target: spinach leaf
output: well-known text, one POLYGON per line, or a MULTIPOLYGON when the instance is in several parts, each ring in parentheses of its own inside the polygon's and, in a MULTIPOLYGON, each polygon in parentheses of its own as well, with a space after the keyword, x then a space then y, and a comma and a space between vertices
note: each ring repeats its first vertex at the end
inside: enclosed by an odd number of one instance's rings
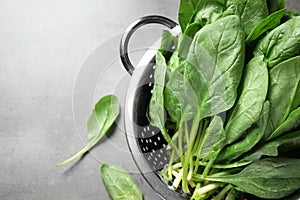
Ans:
POLYGON ((252 29, 262 20, 267 17, 269 13, 267 5, 266 0, 227 0, 227 7, 234 5, 237 6, 238 11, 240 14, 243 25, 244 23, 245 35, 248 36, 252 29))
POLYGON ((240 173, 231 175, 227 175, 216 177, 207 177, 206 179, 211 181, 215 181, 229 183, 235 186, 236 189, 240 191, 252 194, 258 197, 271 199, 274 198, 282 198, 293 193, 299 188, 300 182, 300 172, 299 168, 300 164, 300 159, 284 158, 277 157, 275 158, 268 158, 261 160, 256 161, 243 169, 240 173))
POLYGON ((284 122, 272 133, 268 139, 270 140, 270 139, 281 136, 283 134, 296 128, 300 125, 300 108, 299 106, 296 110, 292 111, 284 122))
POLYGON ((275 12, 270 15, 266 18, 264 19, 254 27, 248 36, 246 40, 246 43, 250 43, 250 42, 255 40, 270 29, 272 29, 278 26, 280 23, 281 18, 282 18, 286 11, 286 9, 282 9, 280 10, 275 12))
POLYGON ((242 136, 248 128, 250 128, 254 122, 258 121, 264 103, 267 95, 268 89, 268 70, 265 62, 264 61, 263 56, 253 58, 245 68, 244 72, 244 76, 241 85, 241 91, 237 102, 232 109, 232 111, 225 127, 226 137, 226 144, 230 144, 242 136))
POLYGON ((155 81, 155 84, 154 84, 152 96, 150 100, 149 107, 149 112, 148 112, 150 124, 157 127, 161 130, 163 136, 168 143, 171 143, 171 139, 165 129, 165 121, 166 119, 164 107, 164 96, 163 96, 165 81, 166 74, 166 70, 167 68, 165 59, 159 50, 156 55, 156 68, 154 77, 155 81))
POLYGON ((268 8, 269 8, 269 12, 272 13, 284 8, 285 8, 286 0, 267 0, 268 8))
POLYGON ((186 84, 191 86, 193 90, 186 90, 188 98, 193 109, 200 119, 220 113, 232 107, 237 97, 237 88, 240 81, 244 63, 244 35, 242 26, 239 17, 231 15, 220 19, 213 23, 205 26, 197 32, 190 46, 186 61, 182 63, 184 70, 184 75, 186 84))
POLYGON ((299 17, 295 17, 287 21, 279 26, 275 28, 270 32, 262 39, 258 43, 253 53, 256 56, 264 55, 269 67, 271 68, 284 61, 295 56, 299 55, 300 51, 300 33, 299 29, 300 25, 300 15, 299 17))
POLYGON ((226 161, 229 162, 237 158, 243 154, 243 153, 247 152, 253 148, 260 140, 264 135, 265 130, 268 122, 270 105, 268 101, 266 101, 263 106, 262 112, 261 112, 259 120, 252 125, 246 132, 245 137, 238 141, 226 147, 221 153, 218 158, 218 162, 226 161))
POLYGON ((178 15, 178 20, 182 30, 183 33, 190 20, 196 8, 197 4, 199 0, 180 0, 180 3, 178 15))
POLYGON ((72 161, 81 156, 87 152, 99 142, 107 133, 117 118, 119 114, 120 110, 119 109, 119 105, 117 97, 113 95, 109 95, 102 97, 96 104, 92 114, 88 120, 87 124, 88 134, 88 142, 86 146, 80 151, 72 157, 56 165, 57 167, 62 166, 72 161))
POLYGON ((214 116, 207 129, 206 128, 205 138, 203 138, 204 144, 203 142, 203 146, 201 149, 200 157, 204 160, 215 160, 220 150, 223 148, 225 139, 225 133, 223 127, 223 122, 220 116, 214 116))
POLYGON ((271 104, 270 115, 270 125, 272 128, 274 131, 280 124, 284 122, 289 115, 291 111, 295 110, 300 104, 300 69, 299 65, 300 61, 300 56, 298 56, 281 63, 275 67, 270 71, 270 85, 268 94, 268 98, 271 104))
POLYGON ((190 20, 190 23, 197 22, 201 24, 203 26, 210 24, 214 22, 219 18, 221 17, 223 13, 226 8, 224 4, 224 2, 222 2, 219 0, 200 0, 195 10, 193 15, 190 20))
POLYGON ((300 131, 294 131, 296 132, 286 133, 286 134, 272 140, 264 144, 258 149, 252 152, 245 156, 241 160, 241 162, 252 161, 258 160, 263 156, 270 156, 275 157, 273 156, 278 156, 278 148, 282 146, 290 147, 288 148, 291 150, 297 148, 299 148, 300 144, 300 131))
POLYGON ((129 173, 122 169, 118 167, 108 165, 104 163, 101 167, 101 176, 105 186, 112 200, 141 200, 143 199, 141 191, 132 179, 129 173))
POLYGON ((178 38, 176 36, 172 35, 171 31, 163 30, 161 38, 161 44, 159 50, 166 59, 167 60, 169 60, 171 56, 175 49, 176 46, 177 48, 178 38), (174 49, 171 48, 174 47, 174 49))

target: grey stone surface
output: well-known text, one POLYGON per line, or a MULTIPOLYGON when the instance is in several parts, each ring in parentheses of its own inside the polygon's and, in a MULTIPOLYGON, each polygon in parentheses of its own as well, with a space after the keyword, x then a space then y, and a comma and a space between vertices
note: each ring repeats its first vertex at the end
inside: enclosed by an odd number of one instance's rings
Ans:
MULTIPOLYGON (((159 199, 137 172, 126 145, 124 134, 123 116, 118 120, 118 125, 108 139, 95 148, 79 162, 62 168, 56 168, 55 164, 67 158, 84 146, 86 135, 85 124, 96 100, 101 96, 107 93, 116 93, 123 102, 127 84, 130 79, 118 59, 118 44, 122 31, 134 20, 142 16, 150 14, 160 14, 176 20, 178 1, 172 0, 89 0, 85 1, 81 0, 1 0, 0 5, 0 133, 0 167, 0 199, 20 200, 27 199, 37 200, 44 199, 54 200, 61 199, 81 200, 86 199, 98 199, 105 200, 109 199, 108 195, 100 178, 99 167, 101 163, 106 163, 118 165, 132 172, 134 179, 142 189, 146 200, 154 200, 159 199), (114 61, 109 65, 110 58, 114 61)), ((140 36, 133 37, 132 49, 142 48, 151 44, 159 34, 158 28, 155 28, 140 32, 140 36), (147 40, 152 35, 156 36, 147 40)), ((132 58, 135 64, 144 51, 142 50, 135 53, 132 58)), ((290 8, 300 10, 298 0, 293 5, 287 0, 290 8)))

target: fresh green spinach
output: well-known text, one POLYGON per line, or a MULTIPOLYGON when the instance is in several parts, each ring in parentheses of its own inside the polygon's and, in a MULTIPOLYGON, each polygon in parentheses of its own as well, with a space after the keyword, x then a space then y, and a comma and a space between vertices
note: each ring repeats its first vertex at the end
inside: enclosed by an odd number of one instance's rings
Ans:
POLYGON ((72 161, 81 156, 87 152, 93 147, 103 138, 104 138, 116 120, 118 116, 120 111, 119 108, 119 103, 117 97, 113 95, 108 95, 103 97, 96 103, 96 104, 92 114, 88 120, 87 124, 88 134, 88 142, 86 146, 80 151, 72 157, 56 165, 57 167, 62 166, 72 161))
POLYGON ((105 186, 112 200, 142 200, 143 198, 142 194, 140 190, 136 184, 134 182, 129 173, 125 171, 125 170, 118 167, 112 166, 105 164, 104 163, 101 167, 100 172, 101 170, 101 176, 105 186))

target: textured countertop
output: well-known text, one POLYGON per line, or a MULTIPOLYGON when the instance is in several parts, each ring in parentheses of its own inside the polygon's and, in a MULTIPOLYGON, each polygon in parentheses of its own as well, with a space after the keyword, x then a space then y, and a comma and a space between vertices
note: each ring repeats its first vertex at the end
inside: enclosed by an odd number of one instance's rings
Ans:
MULTIPOLYGON (((116 1, 106 0, 26 0, 1 0, 0 6, 0 135, 0 167, 0 199, 11 199, 15 200, 28 199, 36 200, 45 199, 53 200, 64 199, 81 200, 85 199, 94 200, 98 199, 105 200, 109 199, 100 177, 99 168, 101 163, 118 165, 132 172, 134 180, 141 188, 146 200, 155 200, 159 198, 149 187, 138 173, 129 153, 124 134, 123 115, 119 119, 117 125, 110 136, 79 161, 61 168, 56 168, 55 164, 71 156, 84 146, 86 139, 86 120, 91 112, 95 103, 101 95, 115 93, 123 104, 126 89, 130 77, 123 68, 118 56, 118 48, 120 35, 131 22, 140 17, 151 14, 163 15, 175 20, 177 19, 178 0, 120 0, 116 1)), ((129 47, 135 51, 131 55, 135 64, 146 49, 159 37, 160 28, 152 26, 138 32, 133 38, 133 42, 129 47)), ((295 0, 293 5, 287 0, 290 8, 300 10, 299 0, 295 0)))

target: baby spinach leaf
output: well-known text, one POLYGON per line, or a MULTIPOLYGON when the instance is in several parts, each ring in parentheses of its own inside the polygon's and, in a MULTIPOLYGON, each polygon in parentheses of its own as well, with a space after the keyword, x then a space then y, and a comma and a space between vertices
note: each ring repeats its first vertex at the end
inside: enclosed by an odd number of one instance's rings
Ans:
POLYGON ((178 19, 181 27, 183 33, 190 20, 195 10, 199 0, 180 0, 179 12, 178 13, 178 19))
POLYGON ((175 49, 176 46, 177 48, 178 38, 176 36, 172 35, 171 31, 163 30, 161 38, 161 44, 159 50, 166 59, 167 60, 169 60, 171 56, 175 49), (171 48, 174 47, 174 49, 171 48))
POLYGON ((289 115, 291 111, 295 110, 300 104, 300 69, 299 65, 300 61, 300 56, 298 56, 283 62, 278 65, 271 70, 269 75, 270 77, 270 85, 268 94, 268 98, 271 104, 270 115, 270 125, 274 131, 280 124, 284 122, 289 115))
POLYGON ((227 0, 227 7, 233 5, 237 6, 238 11, 240 14, 242 22, 244 25, 245 33, 246 37, 247 37, 253 28, 262 20, 267 17, 269 13, 267 5, 266 0, 227 0))
POLYGON ((223 182, 233 184, 238 191, 252 194, 258 197, 271 199, 274 198, 282 198, 293 193, 299 188, 300 182, 300 172, 299 168, 300 164, 300 159, 284 158, 277 157, 275 158, 268 158, 261 160, 256 161, 243 169, 240 173, 231 175, 227 175, 216 177, 208 177, 207 180, 223 182))
POLYGON ((193 15, 190 20, 190 23, 197 22, 204 26, 208 24, 210 24, 214 22, 219 18, 221 17, 223 13, 226 8, 224 4, 224 3, 219 0, 200 0, 195 10, 193 15))
POLYGON ((231 15, 220 19, 213 23, 205 26, 197 32, 191 45, 186 60, 182 65, 184 65, 184 75, 186 83, 192 87, 192 90, 187 90, 190 104, 197 113, 198 118, 202 119, 206 117, 215 115, 231 108, 236 100, 237 94, 237 88, 240 81, 244 63, 244 35, 242 26, 239 17, 231 15), (195 95, 197 99, 193 99, 195 95))
POLYGON ((282 62, 295 56, 299 55, 300 51, 300 33, 299 29, 300 25, 300 16, 291 19, 287 21, 279 26, 275 28, 270 32, 262 39, 258 43, 253 53, 256 56, 264 55, 269 67, 271 68, 282 62))
POLYGON ((281 18, 282 18, 286 11, 286 9, 282 9, 280 10, 275 12, 270 15, 266 18, 264 19, 254 27, 248 36, 245 42, 249 44, 252 41, 256 40, 258 38, 270 29, 272 29, 279 25, 280 23, 281 18))
MULTIPOLYGON (((164 96, 163 96, 165 81, 166 74, 166 70, 167 68, 165 59, 159 50, 156 55, 156 68, 154 77, 155 81, 155 84, 154 84, 152 96, 150 100, 149 106, 149 110, 148 114, 149 116, 150 124, 157 127, 161 130, 165 130, 165 121, 166 119, 164 107, 164 96)), ((171 141, 171 139, 167 134, 165 138, 167 142, 171 141)))
POLYGON ((226 161, 229 162, 237 158, 243 154, 243 153, 247 152, 253 148, 260 140, 264 135, 265 130, 268 122, 270 105, 268 101, 266 101, 263 106, 262 112, 261 112, 259 120, 252 125, 246 132, 245 137, 240 140, 226 147, 221 153, 218 158, 218 162, 226 161))
POLYGON ((271 13, 273 13, 281 9, 285 8, 286 0, 267 0, 267 2, 270 14, 271 13))
POLYGON ((250 153, 243 158, 242 157, 241 162, 252 161, 258 160, 263 156, 278 156, 278 148, 282 146, 290 147, 288 148, 291 150, 297 148, 299 148, 300 144, 300 131, 294 131, 296 132, 287 133, 284 135, 282 135, 282 136, 269 141, 262 146, 258 149, 253 152, 250 153))
POLYGON ((241 91, 237 102, 232 109, 232 111, 225 127, 226 137, 226 144, 230 144, 242 136, 248 128, 250 128, 254 122, 258 121, 261 111, 267 95, 268 89, 268 70, 265 62, 264 61, 263 56, 253 58, 245 68, 244 72, 244 76, 241 85, 241 91))
POLYGON ((86 146, 80 151, 72 157, 56 165, 57 167, 62 166, 72 161, 86 153, 88 151, 98 143, 107 133, 117 118, 119 114, 120 110, 119 109, 119 105, 117 97, 113 95, 109 95, 102 97, 96 104, 92 114, 88 120, 87 124, 88 134, 88 142, 86 146))
POLYGON ((129 173, 122 169, 118 167, 108 165, 104 163, 101 167, 101 176, 105 186, 112 200, 141 200, 143 199, 141 191, 132 179, 129 173))
POLYGON ((294 129, 300 125, 300 108, 299 106, 296 110, 292 111, 284 122, 272 133, 268 139, 270 140, 270 139, 281 136, 283 134, 294 129))
POLYGON ((223 122, 220 116, 214 116, 207 129, 205 135, 203 146, 201 150, 200 157, 204 160, 215 160, 219 152, 223 147, 224 146, 225 134, 223 127, 223 122))

